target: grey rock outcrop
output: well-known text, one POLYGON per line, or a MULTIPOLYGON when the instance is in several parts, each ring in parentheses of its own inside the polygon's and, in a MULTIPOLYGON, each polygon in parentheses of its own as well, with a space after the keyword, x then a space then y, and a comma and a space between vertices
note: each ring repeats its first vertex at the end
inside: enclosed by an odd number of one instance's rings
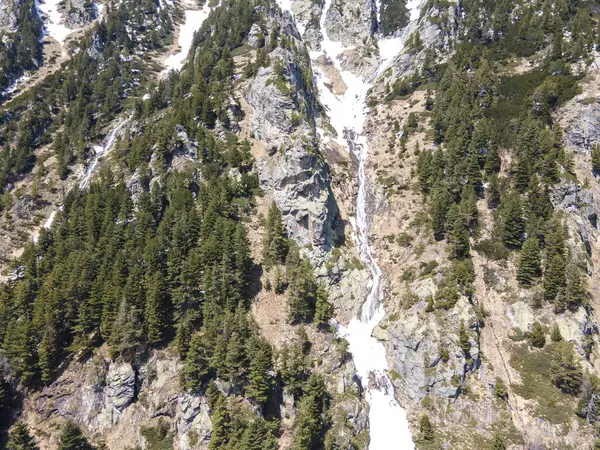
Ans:
POLYGON ((271 11, 271 26, 279 26, 281 30, 286 30, 288 39, 295 41, 296 50, 277 48, 269 55, 272 62, 271 67, 261 68, 246 90, 245 97, 252 110, 251 125, 254 137, 262 141, 267 149, 267 155, 258 161, 259 179, 261 186, 270 190, 276 203, 282 211, 289 235, 302 245, 312 246, 319 252, 329 250, 334 240, 332 226, 338 210, 329 185, 329 170, 317 148, 314 121, 316 103, 312 86, 312 79, 305 78, 310 62, 302 43, 297 38, 298 33, 288 13, 280 14, 276 11, 271 11))
POLYGON ((412 22, 403 30, 402 34, 404 38, 408 38, 408 36, 418 30, 422 43, 422 48, 417 51, 411 51, 408 49, 397 56, 391 66, 392 70, 392 81, 399 79, 412 74, 414 70, 419 69, 424 63, 427 51, 433 50, 440 55, 450 50, 451 46, 456 40, 458 29, 459 16, 458 11, 458 4, 448 3, 443 7, 431 7, 426 11, 421 14, 421 18, 417 22, 412 22))
POLYGON ((375 29, 375 23, 372 12, 373 4, 371 0, 333 0, 330 8, 326 11, 325 26, 329 38, 335 41, 339 41, 345 46, 350 46, 361 45, 371 38, 375 29))
POLYGON ((5 1, 0 1, 0 32, 9 31, 15 31, 17 24, 17 16, 16 11, 18 7, 22 2, 19 0, 9 0, 5 1))
POLYGON ((576 98, 560 110, 559 115, 562 119, 562 124, 565 131, 565 144, 577 152, 584 154, 588 152, 592 147, 600 142, 600 98, 593 99, 589 99, 576 98))
POLYGON ((83 0, 70 0, 69 5, 69 9, 65 15, 65 25, 69 28, 75 29, 76 28, 80 28, 92 22, 96 17, 96 8, 93 1, 92 2, 83 0))
POLYGON ((180 450, 201 449, 207 449, 210 439, 213 427, 209 416, 210 410, 206 398, 207 397, 188 394, 186 393, 178 398, 176 427, 180 450))
POLYGON ((106 379, 107 386, 106 391, 106 404, 109 411, 112 409, 121 412, 132 403, 135 395, 136 381, 136 374, 130 363, 115 363, 110 366, 106 379))
POLYGON ((393 372, 392 380, 402 398, 415 403, 420 401, 427 395, 436 395, 455 399, 459 394, 461 385, 467 373, 480 366, 478 335, 478 320, 473 308, 465 298, 461 297, 451 309, 434 315, 425 311, 425 301, 421 301, 403 314, 401 321, 395 321, 383 326, 387 332, 388 341, 384 341, 389 357, 390 367, 393 372), (470 348, 468 359, 458 342, 459 327, 463 321, 468 329, 470 348), (444 361, 439 353, 442 348, 446 350, 448 359, 444 361))

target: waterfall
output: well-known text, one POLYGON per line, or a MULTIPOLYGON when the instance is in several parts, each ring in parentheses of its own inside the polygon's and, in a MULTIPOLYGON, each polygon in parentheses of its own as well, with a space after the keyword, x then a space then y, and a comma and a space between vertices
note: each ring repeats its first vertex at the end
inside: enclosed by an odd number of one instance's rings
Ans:
POLYGON ((385 315, 384 307, 383 274, 373 254, 369 239, 369 180, 365 170, 369 154, 367 142, 362 133, 367 111, 366 98, 372 80, 385 71, 390 61, 401 51, 406 37, 417 22, 421 4, 421 0, 411 0, 407 5, 410 10, 411 25, 404 30, 401 36, 379 40, 380 56, 379 67, 370 79, 365 80, 342 68, 342 54, 347 49, 341 43, 330 40, 326 28, 326 17, 333 0, 325 0, 320 23, 322 36, 321 51, 310 52, 321 102, 327 111, 331 124, 338 134, 336 141, 354 154, 358 162, 358 192, 356 202, 355 229, 359 256, 371 275, 371 285, 359 317, 353 318, 346 327, 337 324, 338 333, 349 342, 349 348, 369 406, 370 437, 369 450, 415 449, 406 414, 395 398, 393 385, 388 376, 388 365, 384 346, 372 336, 373 330, 385 315), (322 56, 329 58, 340 74, 347 88, 344 94, 336 95, 329 88, 330 81, 318 67, 317 59, 322 56))

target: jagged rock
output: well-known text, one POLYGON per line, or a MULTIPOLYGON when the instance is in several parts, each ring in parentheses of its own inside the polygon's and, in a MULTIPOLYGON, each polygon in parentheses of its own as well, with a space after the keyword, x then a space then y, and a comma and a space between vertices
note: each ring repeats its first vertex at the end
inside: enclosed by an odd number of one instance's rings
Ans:
POLYGON ((90 45, 87 50, 88 54, 91 58, 95 60, 99 58, 102 54, 102 50, 103 44, 99 34, 95 32, 92 36, 90 45))
POLYGON ((478 320, 473 308, 465 297, 461 297, 453 308, 447 311, 439 310, 435 315, 425 312, 425 303, 421 302, 403 313, 402 320, 390 323, 387 328, 389 340, 384 343, 389 357, 390 367, 397 375, 393 381, 403 398, 416 403, 429 394, 453 398, 459 395, 461 384, 467 372, 479 367, 479 343, 474 334, 470 332, 470 352, 471 362, 467 361, 463 351, 458 344, 458 330, 462 320, 468 328, 476 330, 478 326, 478 320), (450 356, 447 362, 440 361, 440 348, 445 348, 450 356))
POLYGON ((389 333, 386 328, 382 328, 381 326, 376 326, 373 331, 372 335, 377 339, 380 341, 388 341, 389 339, 389 333))
POLYGON ((443 52, 449 50, 450 46, 455 42, 458 30, 459 12, 458 4, 447 2, 444 7, 432 7, 427 11, 421 14, 419 21, 410 23, 403 32, 403 36, 408 36, 418 29, 423 45, 421 50, 417 52, 405 51, 398 55, 391 66, 393 74, 392 77, 392 82, 396 80, 412 74, 414 70, 420 68, 425 60, 425 56, 428 49, 433 49, 438 52, 443 52))
POLYGON ((313 50, 320 50, 320 43, 323 37, 320 28, 320 20, 322 12, 322 7, 321 3, 310 0, 295 0, 292 4, 292 10, 300 33, 307 47, 313 50))
POLYGON ((523 301, 518 301, 508 307, 506 313, 511 325, 514 329, 518 329, 524 332, 530 331, 531 328, 535 320, 535 316, 533 310, 529 304, 523 301))
POLYGON ((248 44, 253 47, 258 47, 262 37, 263 42, 264 40, 264 34, 261 28, 257 23, 253 24, 248 35, 248 44))
POLYGON ((22 2, 21 0, 10 0, 6 1, 0 1, 0 35, 4 31, 14 31, 17 25, 17 19, 16 10, 22 2))
POLYGON ((209 415, 210 411, 206 397, 187 393, 178 398, 177 408, 176 425, 179 447, 180 450, 201 449, 207 449, 210 439, 213 427, 209 415))
POLYGON ((282 419, 282 424, 292 425, 295 419, 294 398, 287 388, 284 388, 282 395, 282 402, 280 405, 280 415, 282 419))
POLYGON ((562 118, 563 127, 565 128, 565 144, 581 154, 585 154, 590 151, 594 145, 600 143, 600 103, 597 98, 595 102, 588 102, 579 96, 573 101, 569 102, 559 113, 562 118))
MULTIPOLYGON (((553 186, 550 191, 550 198, 555 208, 561 210, 568 212, 567 219, 567 225, 573 231, 569 237, 579 236, 580 240, 584 245, 588 254, 591 254, 591 249, 590 236, 597 233, 598 210, 593 192, 589 189, 583 189, 582 186, 572 181, 562 180, 561 182, 553 186)), ((578 245, 572 247, 577 249, 578 245)))
MULTIPOLYGON (((257 163, 261 187, 271 190, 275 201, 281 210, 286 223, 289 235, 302 245, 310 245, 320 253, 328 251, 333 243, 332 225, 338 211, 330 189, 328 168, 316 148, 314 129, 313 93, 309 89, 303 77, 303 69, 307 68, 308 62, 295 52, 287 49, 278 48, 269 55, 274 64, 277 60, 283 68, 285 81, 278 79, 273 67, 260 68, 257 75, 245 92, 246 99, 252 110, 251 126, 255 137, 263 141, 268 149, 268 156, 257 163)), ((288 14, 274 17, 282 29, 296 31, 288 14)))
POLYGON ((96 17, 96 8, 93 2, 85 0, 69 0, 69 8, 66 12, 65 19, 65 26, 73 29, 82 27, 92 22, 96 17))
POLYGON ((333 0, 330 8, 326 11, 325 26, 329 39, 341 42, 345 46, 352 46, 362 44, 372 37, 375 27, 375 23, 372 12, 372 2, 369 0, 333 0))
POLYGON ((110 366, 107 376, 107 386, 106 391, 107 399, 107 405, 114 407, 117 411, 121 412, 132 403, 135 395, 136 379, 136 374, 131 364, 127 363, 115 363, 110 366))

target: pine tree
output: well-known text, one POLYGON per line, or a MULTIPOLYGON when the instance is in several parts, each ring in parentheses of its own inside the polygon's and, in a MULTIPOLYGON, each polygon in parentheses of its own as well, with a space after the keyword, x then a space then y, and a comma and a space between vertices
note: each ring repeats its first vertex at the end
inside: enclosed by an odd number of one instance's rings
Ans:
POLYGON ((553 383, 564 392, 569 394, 576 395, 583 380, 583 374, 580 364, 577 362, 573 348, 573 343, 569 342, 557 342, 554 349, 553 356, 551 361, 550 368, 553 383))
POLYGON ((566 291, 565 289, 566 306, 572 311, 576 311, 581 306, 586 306, 588 302, 587 299, 587 294, 582 277, 582 274, 579 268, 573 264, 569 264, 566 273, 566 291))
POLYGON ((323 416, 328 406, 328 396, 326 392, 324 381, 321 375, 312 373, 306 383, 304 395, 298 404, 297 413, 294 430, 294 450, 311 450, 323 447, 323 428, 327 425, 323 416))
POLYGON ((423 414, 420 420, 419 424, 420 440, 425 443, 431 443, 434 441, 435 437, 433 426, 427 414, 423 414))
POLYGON ((201 333, 197 333, 192 336, 189 349, 183 370, 183 375, 185 388, 195 391, 200 390, 204 382, 208 380, 210 372, 210 360, 207 345, 203 336, 201 333))
POLYGON ((326 289, 322 286, 318 284, 316 295, 316 301, 314 318, 313 319, 319 328, 323 329, 329 326, 329 322, 333 316, 333 305, 329 302, 328 295, 326 289))
POLYGON ((600 175, 600 144, 597 144, 593 147, 592 152, 592 170, 595 175, 600 175))
POLYGON ((213 427, 209 444, 209 450, 218 450, 226 448, 227 443, 229 439, 229 435, 231 431, 231 417, 228 408, 226 398, 211 383, 210 390, 206 392, 209 399, 209 405, 212 411, 211 419, 213 427))
POLYGON ((520 248, 522 241, 522 236, 524 232, 525 222, 524 224, 523 213, 519 193, 511 192, 502 201, 501 213, 502 229, 502 241, 508 248, 520 248))
POLYGON ((557 323, 555 323, 552 330, 551 337, 552 342, 561 342, 563 339, 560 329, 557 323))
POLYGON ((539 240, 534 236, 530 236, 526 240, 521 250, 517 271, 517 280, 522 287, 530 287, 541 274, 541 266, 539 246, 539 240))
POLYGON ((452 201, 446 185, 439 181, 433 188, 430 199, 430 214, 434 236, 436 240, 441 240, 444 236, 446 228, 446 217, 452 201))
POLYGON ((59 441, 58 450, 94 450, 94 449, 82 433, 80 428, 73 421, 68 421, 62 429, 59 441))
POLYGON ((530 333, 530 342, 532 346, 539 348, 543 348, 546 343, 546 339, 544 330, 541 324, 537 321, 534 321, 532 330, 530 333))
POLYGON ((36 444, 29 431, 27 424, 22 420, 18 420, 13 426, 9 434, 9 439, 7 443, 7 450, 39 450, 36 444))
POLYGON ((470 354, 471 345, 467 331, 464 321, 461 321, 460 327, 459 330, 459 337, 458 344, 461 348, 466 356, 470 354))
POLYGON ((494 173, 498 173, 501 168, 501 160, 497 145, 491 145, 486 156, 484 168, 486 174, 490 175, 494 173))
POLYGON ((146 330, 147 342, 151 345, 157 345, 165 339, 170 324, 171 308, 171 304, 167 282, 163 274, 157 270, 150 280, 146 297, 145 312, 146 330))
POLYGON ((563 255, 557 254, 552 257, 548 265, 544 275, 543 287, 544 291, 544 298, 549 301, 554 301, 559 293, 565 286, 565 261, 563 255))
POLYGON ((266 223, 266 232, 264 241, 263 258, 267 265, 279 264, 284 262, 288 251, 288 245, 285 228, 281 213, 275 202, 272 202, 268 212, 266 223))
POLYGON ((260 405, 264 405, 268 401, 270 392, 273 386, 273 381, 270 373, 273 369, 272 351, 270 346, 267 341, 259 337, 253 337, 248 341, 247 348, 249 363, 248 384, 246 388, 246 395, 252 400, 260 405))
POLYGON ((449 217, 454 216, 452 220, 448 234, 448 241, 451 251, 451 256, 456 259, 463 259, 470 256, 470 242, 469 237, 464 220, 460 214, 452 214, 452 210, 457 208, 455 204, 448 215, 449 217))

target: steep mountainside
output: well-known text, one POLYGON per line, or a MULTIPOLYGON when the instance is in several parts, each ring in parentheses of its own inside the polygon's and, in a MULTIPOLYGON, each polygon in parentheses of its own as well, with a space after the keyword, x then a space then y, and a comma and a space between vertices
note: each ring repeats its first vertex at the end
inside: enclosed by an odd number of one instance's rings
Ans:
POLYGON ((600 207, 600 5, 597 1, 280 0, 10 1, 0 4, 0 445, 12 449, 383 449, 597 449, 600 400, 598 211, 600 207))

